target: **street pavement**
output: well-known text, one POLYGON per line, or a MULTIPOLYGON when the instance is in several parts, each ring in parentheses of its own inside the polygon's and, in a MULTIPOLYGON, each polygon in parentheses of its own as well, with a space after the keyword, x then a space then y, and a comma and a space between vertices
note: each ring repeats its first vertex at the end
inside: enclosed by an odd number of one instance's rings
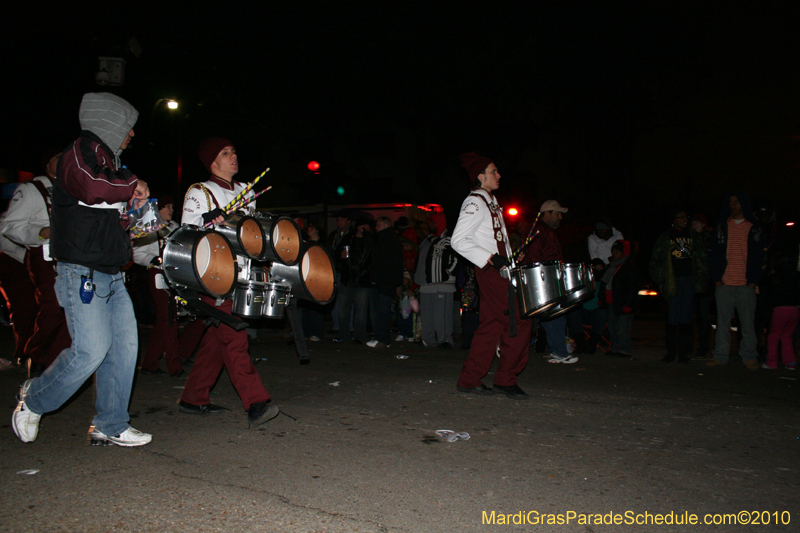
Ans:
MULTIPOLYGON (((85 436, 94 412, 91 382, 60 410, 43 417, 37 441, 25 445, 16 439, 9 424, 17 389, 25 374, 16 367, 0 372, 6 417, 0 432, 1 531, 470 532, 499 531, 611 532, 616 531, 798 531, 800 430, 797 372, 746 369, 736 356, 727 367, 707 368, 703 362, 663 364, 663 323, 650 319, 635 322, 633 361, 596 353, 572 365, 549 364, 534 351, 519 383, 531 396, 524 402, 502 396, 482 397, 456 392, 455 384, 466 351, 430 349, 410 342, 397 342, 381 350, 348 343, 311 342, 311 364, 302 365, 280 329, 261 329, 250 355, 261 359, 256 368, 283 414, 267 424, 249 430, 246 414, 224 371, 213 392, 212 402, 231 409, 220 415, 204 417, 179 413, 176 406, 183 382, 166 377, 137 375, 130 410, 133 427, 153 434, 153 443, 141 448, 90 447, 85 436), (441 428, 469 434, 469 439, 449 443, 435 433, 441 428), (727 521, 727 525, 682 525, 694 515, 698 520, 727 521), (729 525, 734 517, 751 525, 729 525)), ((9 328, 1 328, 0 357, 9 358, 13 344, 9 328)), ((140 327, 143 348, 151 330, 140 327)))

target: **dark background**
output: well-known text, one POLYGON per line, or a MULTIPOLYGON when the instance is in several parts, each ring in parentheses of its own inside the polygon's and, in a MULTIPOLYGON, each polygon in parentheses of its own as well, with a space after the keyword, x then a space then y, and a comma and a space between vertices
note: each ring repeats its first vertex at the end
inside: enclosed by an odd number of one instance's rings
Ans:
POLYGON ((39 161, 43 148, 68 144, 79 132, 77 112, 83 92, 109 90, 129 100, 140 112, 135 138, 123 161, 156 191, 180 196, 190 184, 207 178, 196 156, 198 140, 213 133, 233 140, 240 156, 240 179, 249 181, 269 165, 272 190, 259 200, 259 207, 382 202, 438 203, 444 205, 451 228, 469 184, 456 156, 471 150, 495 159, 502 175, 500 203, 520 207, 523 217, 532 218, 543 200, 554 197, 570 209, 560 231, 569 259, 578 259, 593 222, 605 215, 630 238, 641 240, 643 251, 671 221, 670 210, 678 205, 715 223, 724 192, 737 188, 748 190, 755 206, 777 210, 778 242, 794 242, 795 235, 783 224, 797 216, 797 175, 800 162, 800 78, 795 13, 736 3, 600 3, 531 7, 479 2, 437 3, 420 10, 407 3, 223 4, 208 8, 192 3, 149 4, 145 7, 93 6, 85 11, 61 5, 59 14, 32 9, 5 23, 0 67, 9 96, 0 110, 0 165, 14 181, 17 171, 40 173, 39 161), (123 57, 127 62, 125 86, 101 88, 93 82, 100 55, 123 57), (172 97, 181 103, 176 113, 155 102, 172 97), (316 176, 305 168, 309 160, 320 161, 323 171, 316 176), (130 51, 133 38, 142 49, 138 57, 130 51))

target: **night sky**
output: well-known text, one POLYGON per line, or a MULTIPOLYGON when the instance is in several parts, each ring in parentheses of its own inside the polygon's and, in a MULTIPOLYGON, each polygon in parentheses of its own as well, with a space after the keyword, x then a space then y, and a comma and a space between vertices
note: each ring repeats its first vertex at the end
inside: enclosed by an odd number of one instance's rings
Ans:
POLYGON ((551 196, 571 209, 564 223, 564 238, 583 232, 600 216, 607 216, 628 235, 649 242, 672 221, 667 212, 677 205, 715 221, 724 192, 738 187, 750 191, 755 207, 776 208, 780 222, 796 217, 800 160, 800 60, 796 15, 733 2, 723 9, 701 3, 607 3, 525 7, 476 2, 437 3, 420 10, 407 3, 369 3, 317 2, 287 7, 273 2, 245 8, 223 3, 211 10, 190 2, 168 12, 118 7, 65 16, 29 14, 3 33, 2 71, 8 95, 0 113, 0 168, 39 173, 38 160, 43 148, 67 145, 80 132, 76 113, 83 92, 105 90, 93 83, 99 55, 126 58, 126 86, 107 89, 129 100, 141 112, 132 146, 123 161, 155 190, 179 195, 189 184, 207 178, 196 156, 198 139, 211 134, 229 137, 238 147, 242 180, 251 179, 269 165, 273 188, 258 206, 390 202, 441 203, 452 221, 469 185, 456 156, 470 150, 494 158, 503 177, 498 195, 502 204, 520 206, 526 215, 551 196), (153 105, 162 97, 180 101, 177 113, 153 105), (315 177, 304 166, 312 159, 322 163, 322 173, 315 177), (142 47, 139 58, 128 49, 131 37, 142 47), (183 157, 183 183, 177 184, 178 160, 183 157), (344 186, 345 196, 334 196, 337 186, 344 186))

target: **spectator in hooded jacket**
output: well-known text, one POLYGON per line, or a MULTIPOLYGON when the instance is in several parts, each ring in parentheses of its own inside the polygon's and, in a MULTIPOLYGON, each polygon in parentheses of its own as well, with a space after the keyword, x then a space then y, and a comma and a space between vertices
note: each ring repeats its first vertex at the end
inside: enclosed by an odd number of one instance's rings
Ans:
POLYGON ((120 163, 120 155, 134 137, 133 127, 139 114, 126 100, 109 93, 88 93, 83 96, 79 112, 82 131, 79 137, 65 149, 58 163, 53 195, 50 254, 57 262, 56 292, 66 315, 73 345, 63 350, 42 376, 23 383, 18 396, 19 402, 12 419, 13 430, 22 442, 31 442, 37 439, 40 416, 58 409, 96 372, 97 414, 89 431, 89 439, 92 444, 130 447, 147 445, 153 436, 130 427, 128 409, 137 361, 138 335, 132 303, 125 286, 121 269, 131 257, 131 241, 125 226, 127 208, 141 208, 149 195, 148 185, 120 163))

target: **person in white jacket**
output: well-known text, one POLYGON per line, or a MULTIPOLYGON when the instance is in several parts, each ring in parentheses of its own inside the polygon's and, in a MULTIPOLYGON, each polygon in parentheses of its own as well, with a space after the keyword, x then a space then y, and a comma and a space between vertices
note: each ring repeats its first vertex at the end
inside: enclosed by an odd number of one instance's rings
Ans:
POLYGON ((611 254, 611 249, 614 243, 618 240, 624 240, 623 234, 608 223, 600 221, 595 224, 594 231, 588 238, 588 250, 591 259, 599 259, 607 265, 611 254))
POLYGON ((60 152, 53 150, 45 153, 44 161, 45 175, 39 176, 28 182, 21 183, 16 190, 2 226, 2 233, 5 238, 27 249, 24 262, 27 274, 35 288, 36 315, 32 334, 24 347, 24 355, 28 360, 29 377, 39 376, 63 350, 72 344, 63 309, 59 304, 55 289, 55 266, 49 255, 50 229, 50 211, 53 183, 60 152))
POLYGON ((159 359, 164 353, 169 375, 177 379, 187 378, 180 361, 180 347, 178 342, 179 326, 174 317, 170 325, 170 306, 170 295, 163 289, 157 287, 157 276, 161 274, 160 255, 166 236, 179 226, 171 219, 174 211, 172 197, 160 194, 157 198, 160 216, 167 224, 163 229, 133 241, 133 262, 148 269, 148 283, 156 310, 156 318, 141 365, 141 374, 158 375, 165 373, 159 367, 159 359))
POLYGON ((468 153, 461 156, 461 161, 475 187, 463 202, 457 223, 451 239, 452 248, 475 265, 480 301, 480 322, 472 342, 469 356, 465 362, 457 384, 457 391, 485 395, 490 395, 497 391, 513 399, 525 399, 529 397, 517 384, 518 375, 523 371, 527 363, 531 332, 531 321, 521 318, 517 304, 509 310, 509 289, 513 290, 508 280, 501 275, 501 270, 508 268, 511 251, 501 209, 493 193, 500 185, 500 173, 492 160, 474 153, 468 153), (499 366, 494 376, 493 389, 483 384, 481 380, 488 373, 499 345, 501 354, 499 366), (514 313, 515 319, 513 324, 509 313, 514 313), (515 335, 512 324, 517 328, 515 335))

